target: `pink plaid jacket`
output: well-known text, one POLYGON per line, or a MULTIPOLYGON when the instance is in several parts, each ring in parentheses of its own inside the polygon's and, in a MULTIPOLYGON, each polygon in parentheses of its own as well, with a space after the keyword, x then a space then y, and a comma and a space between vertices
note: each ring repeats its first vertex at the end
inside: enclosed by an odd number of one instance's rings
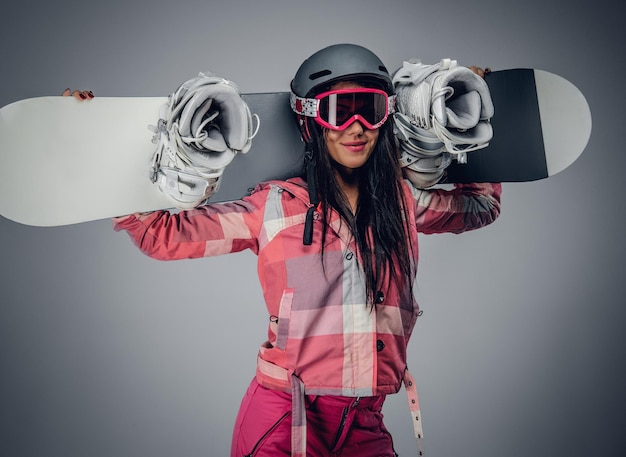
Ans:
MULTIPOLYGON (((251 195, 235 202, 211 204, 177 214, 164 211, 131 215, 115 219, 115 230, 126 230, 143 253, 160 260, 199 258, 251 249, 258 257, 258 271, 269 318, 268 340, 260 346, 256 378, 260 384, 270 388, 293 391, 293 374, 306 393, 315 395, 368 396, 395 393, 400 389, 406 371, 406 347, 419 311, 408 285, 391 281, 388 289, 377 292, 378 302, 374 310, 366 305, 364 274, 357 260, 354 240, 337 214, 333 214, 322 263, 321 250, 322 226, 321 217, 315 217, 313 244, 305 247, 302 242, 306 211, 310 205, 306 184, 300 179, 260 184, 251 195)), ((497 184, 459 185, 455 190, 418 190, 405 185, 410 217, 414 222, 411 237, 413 262, 418 260, 418 233, 461 232, 478 228, 495 221, 499 213, 501 185, 497 184)))

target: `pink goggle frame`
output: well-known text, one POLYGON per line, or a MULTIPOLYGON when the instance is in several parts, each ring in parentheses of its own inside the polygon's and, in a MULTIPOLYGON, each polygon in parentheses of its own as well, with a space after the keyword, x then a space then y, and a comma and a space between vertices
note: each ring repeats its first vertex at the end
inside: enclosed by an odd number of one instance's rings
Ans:
POLYGON ((320 94, 313 98, 303 98, 291 93, 290 102, 292 110, 298 114, 315 118, 315 121, 323 127, 335 130, 343 130, 349 127, 353 122, 358 121, 367 129, 374 130, 382 126, 390 115, 395 111, 395 95, 389 96, 384 90, 369 88, 350 88, 328 91, 320 94))

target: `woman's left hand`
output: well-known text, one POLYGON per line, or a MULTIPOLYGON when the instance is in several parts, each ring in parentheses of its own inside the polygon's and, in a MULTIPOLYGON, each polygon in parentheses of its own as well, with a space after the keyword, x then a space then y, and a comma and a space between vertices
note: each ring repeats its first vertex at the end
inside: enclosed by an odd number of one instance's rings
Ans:
POLYGON ((482 78, 484 78, 486 74, 490 73, 491 71, 492 70, 488 67, 484 68, 475 66, 470 66, 469 69, 478 75, 482 78))

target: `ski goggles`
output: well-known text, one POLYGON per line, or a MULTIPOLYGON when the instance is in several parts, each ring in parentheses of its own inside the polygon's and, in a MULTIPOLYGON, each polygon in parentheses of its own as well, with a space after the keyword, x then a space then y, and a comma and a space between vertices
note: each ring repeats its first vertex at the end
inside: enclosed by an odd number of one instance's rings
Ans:
POLYGON ((369 88, 351 88, 347 89, 332 90, 322 93, 313 98, 301 98, 292 93, 290 100, 292 110, 298 114, 315 118, 316 122, 326 128, 334 130, 344 130, 354 122, 358 120, 368 129, 373 130, 382 126, 390 115, 395 111, 395 95, 389 96, 384 90, 369 88))

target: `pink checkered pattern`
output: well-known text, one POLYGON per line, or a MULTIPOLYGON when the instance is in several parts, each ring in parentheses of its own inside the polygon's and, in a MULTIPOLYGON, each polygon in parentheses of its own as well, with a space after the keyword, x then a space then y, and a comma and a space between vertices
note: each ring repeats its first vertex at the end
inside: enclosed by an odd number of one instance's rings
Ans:
MULTIPOLYGON (((267 388, 293 391, 292 376, 297 376, 307 394, 364 397, 398 392, 405 377, 407 344, 417 318, 419 309, 407 284, 400 279, 381 291, 383 299, 374 310, 366 305, 364 274, 357 259, 356 247, 345 224, 333 213, 323 259, 321 255, 322 224, 319 215, 315 218, 313 244, 305 247, 302 240, 306 211, 310 205, 305 183, 300 179, 260 184, 251 195, 235 202, 208 205, 174 214, 164 211, 131 215, 115 219, 115 230, 126 230, 144 254, 163 260, 195 258, 229 253, 250 249, 258 255, 258 271, 269 318, 268 340, 260 346, 256 380, 267 388)), ((454 190, 418 190, 406 185, 405 190, 411 220, 415 222, 411 234, 413 262, 418 262, 418 233, 457 233, 478 228, 492 222, 499 215, 501 186, 497 184, 458 185, 454 190)), ((418 405, 414 403, 412 408, 419 415, 418 405)))

